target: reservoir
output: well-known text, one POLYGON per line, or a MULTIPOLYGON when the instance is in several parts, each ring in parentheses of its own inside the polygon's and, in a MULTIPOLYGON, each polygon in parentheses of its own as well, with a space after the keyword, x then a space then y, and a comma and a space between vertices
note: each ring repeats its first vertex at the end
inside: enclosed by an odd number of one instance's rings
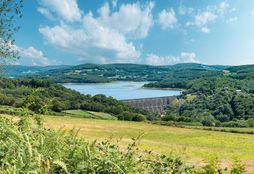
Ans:
POLYGON ((180 95, 182 91, 176 90, 172 90, 152 89, 142 88, 142 86, 149 82, 133 82, 120 81, 111 83, 95 84, 62 84, 67 88, 72 89, 77 91, 83 94, 91 94, 89 95, 103 94, 107 96, 111 96, 116 99, 121 100, 132 99, 151 98, 158 97, 173 96, 180 95))

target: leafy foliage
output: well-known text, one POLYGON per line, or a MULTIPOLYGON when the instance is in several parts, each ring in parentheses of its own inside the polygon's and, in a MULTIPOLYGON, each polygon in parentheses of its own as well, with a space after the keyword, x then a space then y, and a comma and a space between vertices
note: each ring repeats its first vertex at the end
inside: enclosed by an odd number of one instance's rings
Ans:
MULTIPOLYGON (((247 127, 252 125, 246 120, 254 118, 254 95, 252 92, 254 86, 252 85, 253 81, 244 79, 241 80, 235 79, 229 76, 222 76, 218 77, 207 77, 189 81, 183 94, 181 102, 177 102, 175 107, 172 106, 168 108, 168 115, 175 115, 179 117, 178 120, 182 117, 187 117, 193 122, 201 122, 205 126, 216 126, 247 127)), ((176 121, 176 119, 172 118, 171 121, 176 121)))
POLYGON ((1 62, 2 62, 7 58, 9 59, 18 57, 18 53, 14 46, 15 41, 16 40, 12 39, 13 34, 17 32, 19 28, 15 23, 16 18, 22 17, 22 13, 21 11, 23 3, 23 0, 17 0, 19 1, 11 0, 1 0, 0 3, 0 17, 1 15, 0 22, 0 58, 2 58, 1 62))

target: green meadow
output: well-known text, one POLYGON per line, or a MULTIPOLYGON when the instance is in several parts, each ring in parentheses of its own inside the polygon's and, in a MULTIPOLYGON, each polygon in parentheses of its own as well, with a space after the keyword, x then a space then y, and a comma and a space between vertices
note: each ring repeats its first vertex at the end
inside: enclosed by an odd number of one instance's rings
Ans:
POLYGON ((67 110, 63 112, 69 114, 70 114, 77 117, 88 118, 100 119, 107 120, 116 120, 117 118, 109 114, 101 112, 86 111, 84 110, 67 110))

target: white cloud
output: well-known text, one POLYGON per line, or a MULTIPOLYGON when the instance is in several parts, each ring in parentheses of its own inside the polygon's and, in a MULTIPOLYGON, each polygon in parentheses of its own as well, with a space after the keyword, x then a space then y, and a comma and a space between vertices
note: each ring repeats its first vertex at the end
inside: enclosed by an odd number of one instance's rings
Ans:
POLYGON ((165 9, 161 11, 158 15, 158 22, 164 30, 167 29, 173 28, 173 27, 177 21, 177 19, 175 13, 173 9, 165 10, 165 9))
MULTIPOLYGON (((188 15, 190 15, 193 19, 187 21, 185 24, 186 27, 195 27, 200 31, 204 33, 209 33, 211 32, 210 28, 209 28, 212 23, 216 23, 218 21, 233 22, 237 20, 237 17, 232 17, 226 20, 225 19, 227 16, 235 10, 235 8, 231 8, 229 4, 225 1, 223 1, 216 5, 208 6, 204 9, 200 10, 193 10, 191 14, 190 12, 188 15)), ((182 16, 183 15, 187 14, 186 11, 186 7, 183 6, 182 9, 179 9, 179 13, 181 12, 182 16)))
POLYGON ((219 5, 219 9, 224 10, 228 9, 230 6, 227 2, 223 1, 225 2, 221 2, 219 5))
POLYGON ((20 61, 24 61, 31 64, 31 65, 42 66, 54 65, 58 63, 56 61, 51 59, 46 56, 45 56, 43 52, 31 46, 27 48, 25 48, 15 47, 19 50, 21 57, 20 61))
POLYGON ((238 19, 239 18, 235 16, 230 18, 229 18, 228 22, 233 23, 231 22, 236 22, 238 19))
POLYGON ((194 11, 194 9, 190 7, 186 7, 181 3, 178 9, 178 13, 182 16, 187 15, 192 15, 194 11))
POLYGON ((53 20, 54 18, 50 11, 49 10, 45 8, 40 7, 36 10, 50 20, 53 20))
POLYGON ((254 9, 253 9, 250 14, 253 16, 254 16, 254 9))
POLYGON ((210 29, 208 28, 208 24, 215 21, 217 19, 217 15, 214 13, 210 11, 206 10, 207 11, 203 11, 196 15, 195 14, 195 18, 194 21, 190 21, 186 22, 185 26, 189 27, 190 26, 196 26, 201 32, 206 33, 210 33, 210 29))
POLYGON ((40 10, 41 14, 45 15, 47 18, 50 11, 51 14, 55 14, 62 19, 63 19, 68 22, 71 22, 78 21, 81 19, 82 13, 80 9, 78 7, 77 0, 39 0, 40 3, 42 7, 38 8, 40 9, 44 9, 45 10, 40 10), (44 12, 41 12, 42 11, 44 12))
POLYGON ((169 65, 181 63, 199 63, 199 61, 198 61, 195 53, 191 53, 183 52, 178 56, 160 56, 153 54, 148 54, 145 60, 146 63, 152 65, 169 65))
POLYGON ((127 43, 124 36, 116 32, 111 31, 107 28, 102 27, 99 23, 91 17, 87 16, 84 20, 85 20, 86 24, 83 29, 74 29, 64 25, 56 26, 52 28, 49 27, 41 28, 40 31, 48 42, 50 44, 59 48, 64 51, 68 52, 79 57, 79 60, 87 61, 97 63, 127 62, 133 62, 139 57, 140 53, 136 49, 132 43, 127 43))
POLYGON ((150 29, 153 25, 153 21, 152 10, 155 4, 151 2, 143 6, 139 4, 141 3, 125 4, 121 5, 119 9, 119 11, 114 12, 110 14, 109 6, 107 3, 103 6, 101 7, 100 12, 100 16, 97 20, 105 27, 111 28, 129 37, 136 39, 141 39, 146 37, 147 36, 150 29))
POLYGON ((202 27, 201 30, 203 33, 210 33, 210 29, 206 27, 202 27))
POLYGON ((97 63, 128 62, 136 62, 140 55, 140 53, 133 44, 132 40, 135 40, 145 38, 153 24, 152 10, 155 4, 151 3, 143 4, 138 3, 128 4, 124 4, 120 6, 118 11, 111 12, 110 5, 106 3, 98 10, 99 16, 95 18, 92 12, 90 12, 82 16, 82 20, 76 23, 75 26, 69 24, 65 22, 61 22, 57 25, 52 27, 46 26, 39 28, 39 32, 43 35, 47 43, 71 54, 77 57, 80 61, 97 63))
POLYGON ((213 13, 209 11, 205 11, 195 16, 195 24, 198 26, 204 26, 208 24, 210 22, 214 21, 217 17, 218 16, 213 13))

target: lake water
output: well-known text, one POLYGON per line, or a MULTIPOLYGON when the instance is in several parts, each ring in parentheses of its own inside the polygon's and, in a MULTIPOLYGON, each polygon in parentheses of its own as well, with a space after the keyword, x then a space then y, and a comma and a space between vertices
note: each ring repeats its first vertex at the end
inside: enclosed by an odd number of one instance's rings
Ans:
POLYGON ((89 95, 103 94, 107 96, 111 96, 116 99, 120 100, 131 99, 147 98, 160 97, 169 96, 180 95, 181 91, 174 90, 170 90, 150 89, 142 88, 142 87, 146 82, 124 82, 120 81, 122 82, 107 83, 103 84, 62 84, 67 88, 69 88, 77 91, 83 94, 91 94, 89 95))

